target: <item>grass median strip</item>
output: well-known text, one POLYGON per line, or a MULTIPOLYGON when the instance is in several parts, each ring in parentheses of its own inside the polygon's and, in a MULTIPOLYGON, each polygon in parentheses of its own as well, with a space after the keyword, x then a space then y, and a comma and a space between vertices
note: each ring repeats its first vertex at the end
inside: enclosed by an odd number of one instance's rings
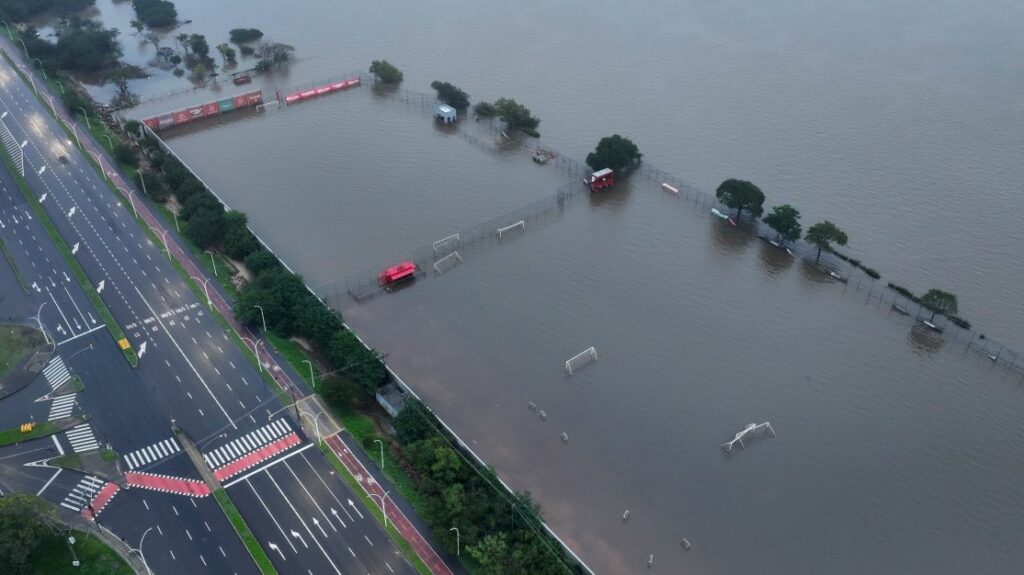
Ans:
MULTIPOLYGON (((108 328, 115 341, 119 342, 126 337, 122 329, 100 297, 78 262, 73 256, 69 247, 36 197, 30 190, 26 181, 20 175, 14 167, 11 159, 5 149, 3 154, 4 164, 14 179, 17 185, 30 205, 36 217, 46 230, 57 249, 60 253, 83 290, 94 306, 108 328)), ((131 347, 122 350, 126 358, 132 367, 137 367, 138 359, 133 349, 131 347)))
POLYGON ((257 541, 255 536, 248 527, 245 521, 223 488, 218 488, 213 493, 215 498, 242 541, 251 554, 258 567, 264 575, 277 573, 269 557, 257 541))
POLYGON ((21 433, 20 426, 0 431, 0 446, 4 446, 39 438, 54 434, 62 430, 62 427, 56 425, 50 422, 40 422, 29 433, 21 433))
POLYGON ((31 294, 31 288, 30 288, 13 258, 13 257, 4 241, 0 238, 0 249, 3 253, 5 258, 10 266, 18 282, 25 294, 31 294))
MULTIPOLYGON (((383 513, 377 505, 367 494, 363 488, 349 472, 328 445, 324 444, 319 447, 324 454, 342 478, 346 482, 362 503, 376 519, 378 523, 384 523, 383 513)), ((431 575, 431 571, 415 552, 410 544, 389 521, 386 527, 387 535, 392 539, 415 569, 422 575, 431 575)))

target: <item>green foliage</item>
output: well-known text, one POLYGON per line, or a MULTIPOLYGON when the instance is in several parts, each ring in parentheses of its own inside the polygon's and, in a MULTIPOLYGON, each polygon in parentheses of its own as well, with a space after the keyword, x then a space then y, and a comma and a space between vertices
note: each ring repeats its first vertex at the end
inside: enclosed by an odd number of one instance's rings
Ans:
POLYGON ((229 35, 230 42, 236 44, 241 44, 258 40, 264 36, 263 32, 255 28, 238 28, 230 30, 229 35))
POLYGON ((587 165, 595 171, 605 168, 609 168, 616 172, 640 162, 642 155, 636 145, 630 140, 619 135, 601 138, 594 152, 589 153, 586 158, 587 165))
POLYGON ((180 64, 182 60, 181 56, 177 54, 173 54, 170 58, 169 60, 171 64, 176 66, 180 64))
POLYGON ((71 533, 76 539, 74 546, 74 554, 80 561, 80 567, 75 567, 71 564, 72 556, 62 529, 60 534, 48 533, 31 557, 31 572, 35 575, 134 575, 134 570, 111 548, 107 546, 95 536, 90 536, 84 532, 76 530, 71 533))
POLYGON ((188 221, 188 227, 185 234, 198 246, 204 249, 210 248, 222 238, 224 219, 224 214, 222 208, 217 210, 204 208, 196 212, 188 221))
POLYGON ((354 409, 358 409, 364 404, 367 397, 365 390, 349 378, 336 375, 332 375, 322 379, 319 383, 320 393, 329 404, 340 407, 346 407, 354 409))
POLYGON ((255 51, 255 47, 248 45, 243 45, 239 46, 240 55, 246 56, 250 56, 254 55, 255 51))
POLYGON ((82 108, 88 113, 94 113, 94 107, 91 99, 83 97, 79 92, 74 89, 66 89, 61 96, 62 101, 69 112, 75 114, 80 114, 82 108))
POLYGON ((139 21, 150 27, 164 27, 173 25, 177 19, 177 12, 175 6, 172 2, 165 0, 133 0, 132 4, 139 21))
POLYGON ((259 248, 259 243, 247 226, 247 216, 243 213, 233 210, 226 213, 224 234, 222 242, 223 251, 229 257, 236 260, 243 260, 251 253, 259 248))
POLYGON ((802 231, 802 227, 799 221, 801 216, 800 212, 787 203, 782 205, 773 207, 772 212, 764 217, 763 221, 776 232, 779 238, 786 241, 796 241, 801 237, 802 231))
POLYGON ((282 269, 280 263, 274 255, 268 251, 263 249, 258 249, 245 257, 244 263, 246 267, 255 277, 265 273, 278 271, 282 269))
POLYGON ((187 44, 192 54, 198 58, 203 59, 207 58, 209 53, 209 45, 204 35, 200 34, 190 34, 188 37, 187 44))
POLYGON ((279 68, 289 61, 290 55, 294 50, 294 47, 287 44, 267 41, 262 41, 256 46, 255 53, 258 60, 256 67, 257 71, 266 71, 276 64, 279 68))
POLYGON ((479 102, 472 108, 475 114, 482 117, 493 117, 497 115, 498 111, 494 104, 487 102, 479 102))
POLYGON ((114 147, 113 153, 116 161, 122 164, 137 168, 139 164, 139 160, 131 146, 122 142, 118 142, 114 147))
POLYGON ((40 498, 21 493, 12 493, 0 498, 0 564, 4 564, 13 572, 22 571, 28 566, 31 553, 37 548, 48 531, 47 525, 55 519, 56 510, 53 505, 40 498))
POLYGON ((375 76, 377 80, 385 84, 398 84, 403 80, 404 76, 400 70, 386 60, 374 60, 371 64, 369 71, 375 76))
POLYGON ((400 444, 407 445, 431 436, 436 432, 430 425, 427 409, 419 400, 413 398, 408 400, 405 406, 394 419, 392 423, 395 429, 397 438, 400 444))
POLYGON ((958 311, 958 303, 956 295, 939 289, 934 288, 929 290, 921 297, 920 304, 932 312, 931 320, 937 314, 942 314, 948 316, 956 315, 958 311))
POLYGON ((540 120, 532 116, 530 110, 523 105, 518 103, 514 99, 500 98, 494 104, 498 117, 502 119, 509 130, 521 130, 532 135, 536 134, 536 129, 540 122, 540 120))
POLYGON ((72 72, 94 72, 115 67, 122 52, 121 47, 117 39, 118 33, 117 29, 106 29, 97 21, 74 16, 69 19, 63 19, 56 24, 57 41, 55 45, 41 38, 35 28, 29 27, 22 32, 22 39, 33 58, 39 58, 43 63, 44 69, 55 65, 72 72))
POLYGON ((219 487, 213 493, 215 499, 244 544, 253 557, 262 574, 267 575, 278 575, 271 561, 224 489, 219 487))
POLYGON ((447 82, 435 81, 431 83, 431 87, 436 90, 438 99, 439 100, 458 110, 465 110, 469 105, 469 95, 465 92, 457 87, 447 82))
POLYGON ((225 43, 217 45, 217 50, 221 55, 226 65, 227 64, 235 64, 237 54, 234 48, 229 45, 225 43))
POLYGON ((13 22, 23 22, 43 13, 48 12, 58 16, 65 16, 85 9, 95 5, 95 0, 3 0, 0 4, 0 8, 13 22))
POLYGON ((223 208, 219 201, 211 194, 205 190, 199 193, 196 193, 190 196, 185 200, 179 213, 179 217, 187 221, 192 220, 195 215, 201 211, 219 211, 223 214, 223 208))
POLYGON ((822 250, 830 250, 833 243, 844 247, 848 241, 848 235, 830 221, 827 220, 813 225, 807 231, 805 237, 806 241, 817 248, 817 253, 816 260, 819 258, 822 250))
POLYGON ((757 217, 761 215, 765 198, 763 192, 755 185, 748 181, 735 179, 727 179, 716 189, 716 197, 726 206, 737 211, 737 220, 745 210, 757 217))
POLYGON ((372 395, 379 387, 385 383, 387 374, 383 364, 375 352, 366 349, 350 331, 342 330, 334 333, 327 344, 326 351, 334 368, 341 370, 341 374, 357 383, 367 395, 372 395))

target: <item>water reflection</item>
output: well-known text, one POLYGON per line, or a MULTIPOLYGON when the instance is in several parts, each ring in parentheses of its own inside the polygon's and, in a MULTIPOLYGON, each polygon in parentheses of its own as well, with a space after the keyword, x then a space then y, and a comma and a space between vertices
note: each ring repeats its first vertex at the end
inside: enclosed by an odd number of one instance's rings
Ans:
POLYGON ((712 221, 710 227, 712 241, 715 246, 724 252, 728 253, 737 254, 745 250, 746 248, 755 237, 750 231, 734 225, 727 221, 712 216, 712 221))
POLYGON ((919 322, 915 322, 907 336, 907 340, 914 352, 920 355, 927 354, 932 354, 940 350, 945 342, 941 334, 919 322))
POLYGON ((622 211, 628 203, 632 193, 632 186, 627 182, 620 181, 610 187, 598 192, 590 192, 588 196, 591 207, 611 207, 618 211, 622 211))
POLYGON ((829 274, 828 271, 812 260, 804 260, 799 267, 801 273, 801 277, 806 283, 816 287, 831 283, 835 281, 829 274))
POLYGON ((776 276, 789 269, 793 265, 795 258, 788 253, 784 248, 780 248, 772 245, 767 242, 763 242, 759 254, 759 262, 762 270, 770 276, 776 276))

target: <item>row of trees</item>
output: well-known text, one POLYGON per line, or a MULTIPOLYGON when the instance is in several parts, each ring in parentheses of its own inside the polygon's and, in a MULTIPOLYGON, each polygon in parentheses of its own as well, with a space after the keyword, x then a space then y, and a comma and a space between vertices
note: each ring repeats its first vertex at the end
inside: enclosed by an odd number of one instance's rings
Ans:
POLYGON ((138 22, 151 28, 166 27, 173 25, 177 22, 177 13, 175 5, 171 2, 167 0, 133 0, 132 4, 136 14, 137 20, 131 24, 138 29, 141 28, 135 24, 138 22))
POLYGON ((0 5, 0 19, 15 22, 24 22, 44 13, 49 13, 59 17, 63 17, 78 12, 95 5, 95 0, 4 0, 0 5))
POLYGON ((98 22, 94 20, 75 16, 57 23, 57 43, 52 43, 40 37, 35 27, 28 27, 21 32, 22 39, 31 56, 40 60, 44 68, 60 68, 68 71, 90 73, 116 68, 119 64, 122 49, 117 39, 119 32, 115 29, 106 29, 98 22))

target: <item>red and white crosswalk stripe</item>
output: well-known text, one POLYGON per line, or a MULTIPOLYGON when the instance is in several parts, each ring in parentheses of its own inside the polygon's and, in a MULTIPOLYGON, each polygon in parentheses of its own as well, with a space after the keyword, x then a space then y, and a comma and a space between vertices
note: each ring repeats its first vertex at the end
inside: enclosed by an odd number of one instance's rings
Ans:
POLYGON ((292 432, 290 425, 286 419, 278 419, 203 455, 204 459, 210 467, 215 469, 226 465, 292 432))
POLYGON ((135 469, 154 462, 179 452, 181 451, 181 445, 172 437, 153 444, 144 448, 139 449, 129 453, 124 456, 124 460, 130 469, 135 469))

